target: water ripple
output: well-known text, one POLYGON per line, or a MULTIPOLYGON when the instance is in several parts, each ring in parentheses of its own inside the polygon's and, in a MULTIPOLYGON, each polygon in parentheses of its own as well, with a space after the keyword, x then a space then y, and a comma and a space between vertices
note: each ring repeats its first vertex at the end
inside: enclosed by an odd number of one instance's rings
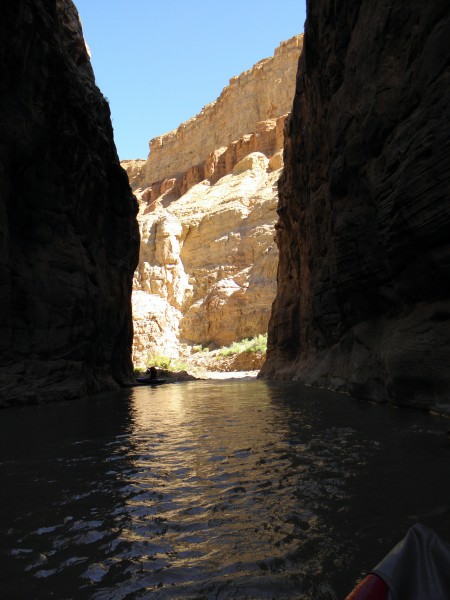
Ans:
POLYGON ((398 418, 399 413, 385 407, 364 406, 339 395, 290 384, 207 382, 165 387, 155 390, 141 389, 88 403, 43 407, 36 413, 42 437, 20 420, 23 436, 19 454, 8 436, 15 417, 8 414, 1 434, 5 452, 0 468, 0 482, 8 491, 3 504, 3 559, 8 568, 0 576, 3 598, 31 597, 36 598, 92 598, 99 600, 151 598, 284 598, 334 600, 348 593, 355 578, 378 561, 409 524, 400 500, 382 509, 387 493, 372 483, 380 473, 395 488, 395 474, 386 465, 407 462, 423 492, 414 504, 407 489, 409 514, 444 521, 450 484, 435 481, 413 450, 418 440, 422 458, 425 438, 434 459, 439 453, 440 469, 450 465, 448 442, 441 437, 443 422, 417 413, 398 418))

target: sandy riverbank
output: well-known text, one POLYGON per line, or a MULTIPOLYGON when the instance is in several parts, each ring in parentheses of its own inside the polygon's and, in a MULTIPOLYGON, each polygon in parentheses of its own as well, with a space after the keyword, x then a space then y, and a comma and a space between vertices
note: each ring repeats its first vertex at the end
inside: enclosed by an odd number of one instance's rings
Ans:
POLYGON ((260 370, 253 370, 251 371, 232 371, 228 372, 208 371, 202 373, 199 379, 218 380, 222 380, 241 379, 250 380, 255 379, 260 370))

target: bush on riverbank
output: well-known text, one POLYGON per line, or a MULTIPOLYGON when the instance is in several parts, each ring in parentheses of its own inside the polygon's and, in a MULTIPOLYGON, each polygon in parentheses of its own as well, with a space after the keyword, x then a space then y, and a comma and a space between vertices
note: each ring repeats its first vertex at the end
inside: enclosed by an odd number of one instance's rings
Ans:
POLYGON ((258 353, 265 354, 267 347, 267 334, 261 334, 251 339, 245 338, 239 342, 235 342, 229 346, 219 349, 218 353, 223 356, 228 356, 245 353, 258 353))
POLYGON ((150 354, 148 358, 146 363, 147 367, 155 366, 158 369, 162 369, 162 370, 175 372, 187 370, 188 366, 184 360, 177 358, 173 358, 165 356, 159 355, 150 354))
POLYGON ((267 335, 259 335, 252 339, 246 339, 234 343, 229 346, 214 350, 203 349, 200 345, 191 349, 191 354, 183 359, 188 362, 189 369, 199 375, 203 372, 225 372, 248 371, 259 371, 265 360, 267 341, 267 335))
POLYGON ((246 338, 229 346, 213 350, 197 345, 190 347, 181 358, 173 358, 151 353, 148 357, 146 367, 155 366, 159 371, 167 373, 189 372, 199 377, 204 371, 219 372, 248 371, 258 371, 264 363, 267 345, 267 335, 262 334, 250 339, 246 338))

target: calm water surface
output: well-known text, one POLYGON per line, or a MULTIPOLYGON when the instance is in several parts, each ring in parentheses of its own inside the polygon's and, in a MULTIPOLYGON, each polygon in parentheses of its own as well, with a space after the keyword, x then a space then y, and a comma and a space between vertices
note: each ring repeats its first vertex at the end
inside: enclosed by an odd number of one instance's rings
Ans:
POLYGON ((450 421, 411 410, 361 403, 335 393, 305 387, 295 382, 221 381, 166 385, 156 389, 142 388, 101 397, 95 400, 0 411, 0 599, 13 599, 185 599, 339 599, 419 520, 450 540, 450 421))

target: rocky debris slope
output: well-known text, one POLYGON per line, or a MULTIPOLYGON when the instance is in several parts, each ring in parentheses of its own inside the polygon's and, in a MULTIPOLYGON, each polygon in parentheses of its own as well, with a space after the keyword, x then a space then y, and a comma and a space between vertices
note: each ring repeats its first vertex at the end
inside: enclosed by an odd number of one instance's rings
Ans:
POLYGON ((144 365, 150 353, 177 357, 183 346, 198 344, 220 346, 265 332, 276 287, 277 250, 273 239, 277 200, 277 182, 283 165, 282 152, 285 122, 292 103, 298 58, 301 50, 303 36, 297 36, 279 45, 273 57, 262 61, 232 81, 217 100, 175 131, 151 141, 151 152, 146 162, 123 161, 140 205, 139 220, 141 235, 140 261, 135 275, 133 296, 134 336, 133 360, 138 367, 144 365))
POLYGON ((77 12, 70 0, 17 0, 2 6, 0 58, 0 276, 1 280, 0 353, 0 405, 41 401, 62 400, 116 387, 132 375, 130 354, 132 338, 131 305, 131 283, 138 256, 139 235, 135 217, 137 208, 124 171, 120 166, 115 148, 108 104, 96 87, 77 12))
POLYGON ((450 4, 445 0, 425 4, 417 0, 343 1, 337 7, 324 0, 310 0, 296 94, 285 146, 285 169, 280 185, 278 240, 280 255, 277 295, 270 322, 268 357, 262 374, 267 377, 298 378, 306 382, 344 390, 369 399, 405 404, 442 411, 450 404, 450 261, 450 101, 449 70, 450 4))
POLYGON ((220 350, 214 350, 210 352, 201 352, 191 354, 186 360, 189 371, 195 372, 198 377, 202 377, 206 373, 220 373, 243 372, 241 373, 258 372, 261 368, 265 359, 265 354, 258 352, 243 352, 227 356, 223 356, 220 350))

